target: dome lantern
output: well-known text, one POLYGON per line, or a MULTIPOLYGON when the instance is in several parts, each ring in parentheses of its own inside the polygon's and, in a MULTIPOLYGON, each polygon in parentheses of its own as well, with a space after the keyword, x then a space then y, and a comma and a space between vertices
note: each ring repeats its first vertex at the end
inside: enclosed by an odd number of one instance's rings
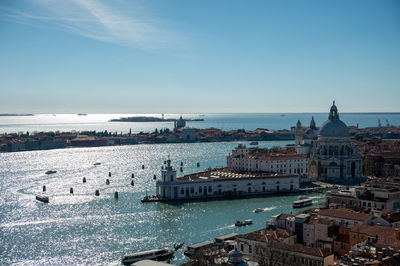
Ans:
POLYGON ((331 107, 329 116, 329 120, 336 120, 334 119, 338 120, 339 118, 339 116, 337 108, 335 104, 335 101, 333 101, 333 105, 331 107))

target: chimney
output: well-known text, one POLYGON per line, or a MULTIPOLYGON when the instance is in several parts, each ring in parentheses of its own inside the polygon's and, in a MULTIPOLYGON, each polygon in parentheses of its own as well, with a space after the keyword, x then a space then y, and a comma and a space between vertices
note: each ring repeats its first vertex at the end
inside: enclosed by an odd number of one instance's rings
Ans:
POLYGON ((400 229, 396 228, 395 231, 395 236, 397 240, 400 240, 400 229))

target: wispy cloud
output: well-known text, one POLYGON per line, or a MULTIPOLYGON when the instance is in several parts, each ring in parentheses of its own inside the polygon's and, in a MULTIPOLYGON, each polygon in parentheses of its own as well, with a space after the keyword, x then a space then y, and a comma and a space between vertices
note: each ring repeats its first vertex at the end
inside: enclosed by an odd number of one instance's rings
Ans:
POLYGON ((65 31, 101 41, 106 42, 132 46, 143 49, 152 49, 169 48, 175 45, 178 41, 177 35, 171 31, 167 30, 167 23, 163 22, 151 15, 136 1, 112 1, 90 0, 33 0, 31 4, 22 8, 12 8, 0 7, 1 11, 1 17, 20 23, 41 27, 48 27, 65 31))

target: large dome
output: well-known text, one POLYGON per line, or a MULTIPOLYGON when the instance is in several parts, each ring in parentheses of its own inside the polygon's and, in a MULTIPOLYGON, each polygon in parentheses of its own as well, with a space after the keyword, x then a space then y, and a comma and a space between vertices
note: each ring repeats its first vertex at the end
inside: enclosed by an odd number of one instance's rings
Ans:
POLYGON ((348 128, 345 123, 338 119, 334 119, 332 120, 328 120, 322 125, 320 129, 319 134, 324 137, 347 137, 349 136, 349 132, 348 128))
POLYGON ((329 119, 325 122, 323 124, 320 129, 319 134, 320 136, 325 137, 347 137, 349 136, 349 132, 348 128, 345 123, 340 120, 337 108, 335 104, 335 101, 333 101, 333 104, 330 110, 329 117, 329 119))

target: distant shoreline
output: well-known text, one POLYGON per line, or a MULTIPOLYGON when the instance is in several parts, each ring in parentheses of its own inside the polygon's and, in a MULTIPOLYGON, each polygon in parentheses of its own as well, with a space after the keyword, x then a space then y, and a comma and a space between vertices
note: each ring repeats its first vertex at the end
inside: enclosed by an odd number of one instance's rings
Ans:
MULTIPOLYGON (((135 116, 137 117, 121 117, 117 119, 112 119, 108 121, 110 122, 174 122, 179 120, 177 119, 166 119, 155 117, 135 116)), ((204 119, 182 119, 185 121, 204 121, 204 119)))
POLYGON ((34 114, 10 114, 6 113, 4 114, 0 114, 0 116, 34 116, 34 114))

